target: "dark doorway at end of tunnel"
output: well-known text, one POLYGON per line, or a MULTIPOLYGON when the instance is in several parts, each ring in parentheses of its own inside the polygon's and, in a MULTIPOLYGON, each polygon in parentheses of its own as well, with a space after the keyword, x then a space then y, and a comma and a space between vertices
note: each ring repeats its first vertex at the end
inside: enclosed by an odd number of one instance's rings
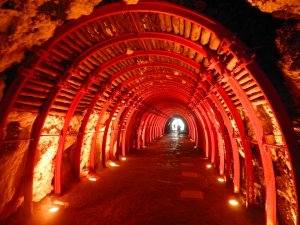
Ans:
POLYGON ((172 133, 187 134, 189 130, 189 128, 186 121, 180 116, 174 116, 170 118, 169 118, 165 126, 165 133, 167 134, 172 133))

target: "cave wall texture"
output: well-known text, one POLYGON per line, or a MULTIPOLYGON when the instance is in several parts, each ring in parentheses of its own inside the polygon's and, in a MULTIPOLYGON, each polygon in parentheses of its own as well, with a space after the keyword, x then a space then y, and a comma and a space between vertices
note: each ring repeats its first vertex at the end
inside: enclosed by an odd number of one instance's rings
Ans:
MULTIPOLYGON (((256 59, 271 81, 276 88, 285 104, 294 123, 294 127, 298 134, 300 133, 300 18, 300 5, 299 0, 276 0, 272 1, 260 0, 191 0, 187 1, 181 0, 169 0, 169 1, 201 12, 217 20, 230 30, 250 48, 250 53, 255 54, 256 59)), ((55 29, 69 20, 75 19, 81 16, 90 14, 95 6, 115 1, 101 0, 58 0, 54 1, 38 0, 19 1, 15 0, 0 0, 0 54, 7 57, 0 57, 0 102, 8 87, 16 75, 18 65, 24 61, 34 50, 54 35, 55 29)), ((37 115, 33 113, 16 112, 11 114, 9 128, 6 133, 7 139, 21 139, 16 143, 1 144, 0 161, 0 171, 11 171, 0 177, 0 190, 6 190, 0 196, 0 207, 1 217, 5 217, 20 206, 22 202, 22 178, 28 145, 28 141, 22 141, 22 139, 30 138, 31 126, 37 115)), ((292 185, 282 181, 291 180, 291 172, 286 163, 286 156, 282 153, 274 157, 278 170, 276 176, 280 201, 281 212, 293 212, 297 209, 288 210, 283 208, 293 204, 285 204, 286 201, 293 201, 293 191, 288 190, 292 185)), ((35 175, 40 182, 34 185, 41 188, 36 188, 35 201, 39 200, 52 191, 52 176, 43 175, 43 173, 53 173, 53 163, 46 168, 39 168, 39 162, 44 159, 37 157, 35 175)), ((58 135, 61 129, 63 120, 52 119, 42 132, 45 136, 41 138, 39 152, 46 157, 54 158, 55 154, 51 147, 53 143, 47 135, 58 135)), ((255 187, 256 201, 261 205, 264 191, 263 176, 259 160, 259 156, 255 155, 254 159, 255 173, 257 183, 255 187)), ((81 163, 82 171, 87 165, 87 156, 90 150, 84 147, 90 143, 93 133, 89 133, 84 139, 82 155, 86 155, 81 163)), ((69 128, 75 133, 78 132, 81 118, 74 117, 71 123, 73 127, 69 128)), ((76 141, 76 136, 70 136, 64 149, 71 149, 76 141)), ((257 109, 261 114, 261 119, 268 118, 268 109, 257 109)), ((291 224, 293 215, 287 214, 284 224, 291 224)), ((92 132, 92 122, 87 128, 92 132)), ((102 139, 102 133, 97 134, 102 139)), ((98 164, 101 159, 95 159, 98 164)), ((267 120, 266 124, 273 123, 267 120)), ((102 145, 98 140, 97 145, 102 145)), ((107 146, 110 144, 108 139, 107 146)))

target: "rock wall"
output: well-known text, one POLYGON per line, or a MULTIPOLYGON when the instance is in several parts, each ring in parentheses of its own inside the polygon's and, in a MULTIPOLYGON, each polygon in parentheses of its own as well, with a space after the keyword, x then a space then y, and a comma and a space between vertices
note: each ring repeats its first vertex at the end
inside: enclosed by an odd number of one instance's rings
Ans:
MULTIPOLYGON (((46 120, 43 128, 42 135, 39 142, 38 152, 36 158, 36 163, 34 171, 33 190, 33 201, 39 201, 47 195, 53 191, 53 183, 55 164, 55 157, 57 152, 59 140, 61 136, 61 131, 63 127, 65 120, 64 116, 59 116, 49 115, 46 120)), ((72 119, 69 127, 64 149, 70 148, 76 141, 76 139, 81 122, 82 116, 80 115, 75 115, 72 119)), ((68 166, 66 169, 69 170, 68 166)))
POLYGON ((48 194, 52 192, 53 188, 52 182, 54 175, 55 162, 55 158, 57 151, 61 132, 64 122, 64 117, 60 116, 53 116, 49 115, 46 120, 42 131, 42 135, 39 142, 38 151, 36 157, 36 163, 34 171, 33 190, 33 201, 39 201, 43 198, 48 194))
POLYGON ((95 162, 97 167, 101 167, 102 153, 101 155, 102 149, 102 144, 104 132, 105 130, 106 122, 109 117, 109 116, 108 112, 105 112, 100 122, 100 126, 98 131, 99 132, 95 134, 96 136, 96 141, 95 162))
POLYGON ((277 201, 279 220, 281 225, 295 225, 296 223, 297 208, 296 203, 296 196, 293 181, 293 173, 289 161, 289 157, 285 149, 276 149, 276 158, 273 158, 273 164, 275 169, 275 173, 277 193, 277 201))
MULTIPOLYGON (((300 1, 296 0, 276 0, 272 1, 256 0, 247 0, 251 5, 257 7, 260 11, 271 14, 275 18, 281 19, 283 22, 276 30, 276 36, 274 40, 278 51, 280 54, 280 58, 278 61, 277 66, 280 68, 281 72, 284 76, 285 86, 292 96, 293 104, 288 105, 290 108, 290 114, 294 117, 294 121, 295 127, 300 127, 300 75, 300 28, 300 1)), ((298 133, 300 131, 294 130, 298 133)))
POLYGON ((258 8, 263 12, 270 13, 275 17, 287 19, 295 19, 300 18, 300 4, 298 0, 274 0, 270 1, 262 0, 247 0, 251 5, 258 8))
POLYGON ((14 64, 21 62, 24 58, 26 52, 31 51, 34 46, 40 45, 51 37, 53 36, 55 29, 69 19, 75 19, 83 15, 90 14, 95 6, 103 0, 60 0, 56 1, 38 0, 19 1, 17 0, 0 0, 0 55, 4 55, 7 57, 0 57, 0 73, 14 64))
POLYGON ((251 147, 252 151, 254 175, 254 203, 258 206, 263 207, 265 203, 265 186, 263 169, 259 151, 257 145, 252 144, 251 147))
MULTIPOLYGON (((281 59, 279 60, 278 64, 281 70, 285 77, 285 82, 290 92, 293 96, 294 103, 298 106, 295 111, 294 117, 300 118, 300 69, 300 20, 297 21, 299 22, 295 21, 286 22, 284 26, 277 30, 276 45, 281 55, 281 59)), ((300 12, 299 15, 300 18, 300 12)))
POLYGON ((16 210, 23 202, 23 178, 27 157, 27 151, 29 143, 32 124, 37 115, 33 113, 17 112, 12 112, 9 116, 9 121, 6 126, 6 130, 3 143, 1 143, 0 160, 0 169, 1 173, 0 180, 0 188, 1 192, 0 199, 0 221, 6 217, 12 212, 16 210))
POLYGON ((80 167, 80 172, 84 174, 88 172, 90 156, 92 139, 94 134, 95 134, 95 129, 97 122, 99 118, 99 112, 95 111, 90 115, 89 119, 85 132, 82 146, 81 150, 80 167))

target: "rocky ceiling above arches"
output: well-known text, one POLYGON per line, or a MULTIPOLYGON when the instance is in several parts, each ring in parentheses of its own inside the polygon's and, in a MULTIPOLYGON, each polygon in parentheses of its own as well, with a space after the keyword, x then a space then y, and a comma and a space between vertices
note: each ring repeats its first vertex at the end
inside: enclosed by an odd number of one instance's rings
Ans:
MULTIPOLYGON (((299 80, 297 74, 299 74, 299 52, 297 46, 299 29, 299 2, 295 0, 278 0, 273 2, 257 1, 230 1, 224 2, 216 0, 207 2, 197 0, 187 1, 173 0, 172 2, 193 9, 200 11, 220 21, 234 32, 250 47, 256 52, 258 60, 265 62, 261 64, 265 71, 272 76, 271 80, 277 87, 280 91, 281 97, 285 102, 290 114, 295 118, 295 129, 297 129, 297 119, 300 112, 294 109, 299 107, 299 80), (283 20, 273 21, 270 16, 261 14, 250 7, 250 4, 267 13, 271 13, 275 17, 283 20), (283 86, 283 81, 279 72, 274 72, 274 67, 278 61, 282 72, 285 76, 285 86, 283 86), (273 45, 276 35, 276 45, 279 51, 282 56, 280 61, 276 55, 276 51, 273 45), (294 97, 292 98, 283 91, 287 89, 294 97)), ((9 67, 24 60, 24 55, 30 53, 34 46, 39 46, 53 35, 56 28, 60 26, 68 20, 76 19, 83 15, 87 15, 91 13, 94 7, 114 1, 103 1, 99 0, 91 1, 60 1, 56 2, 38 1, 33 0, 27 2, 23 2, 11 0, 4 0, 0 2, 1 9, 0 11, 2 19, 0 36, 1 38, 1 54, 5 54, 7 58, 0 58, 0 71, 6 71, 1 74, 0 83, 1 92, 0 97, 3 95, 5 84, 10 82, 10 77, 14 76, 15 72, 7 71, 9 67)))

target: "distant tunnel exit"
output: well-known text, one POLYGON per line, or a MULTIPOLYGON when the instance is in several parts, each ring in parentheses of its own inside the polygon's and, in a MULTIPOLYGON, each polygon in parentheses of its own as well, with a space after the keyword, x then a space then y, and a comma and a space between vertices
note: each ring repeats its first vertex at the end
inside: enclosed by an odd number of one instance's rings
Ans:
POLYGON ((170 133, 174 132, 183 133, 188 133, 188 126, 186 122, 182 117, 178 116, 173 116, 175 117, 171 117, 166 124, 165 131, 165 133, 170 133))

